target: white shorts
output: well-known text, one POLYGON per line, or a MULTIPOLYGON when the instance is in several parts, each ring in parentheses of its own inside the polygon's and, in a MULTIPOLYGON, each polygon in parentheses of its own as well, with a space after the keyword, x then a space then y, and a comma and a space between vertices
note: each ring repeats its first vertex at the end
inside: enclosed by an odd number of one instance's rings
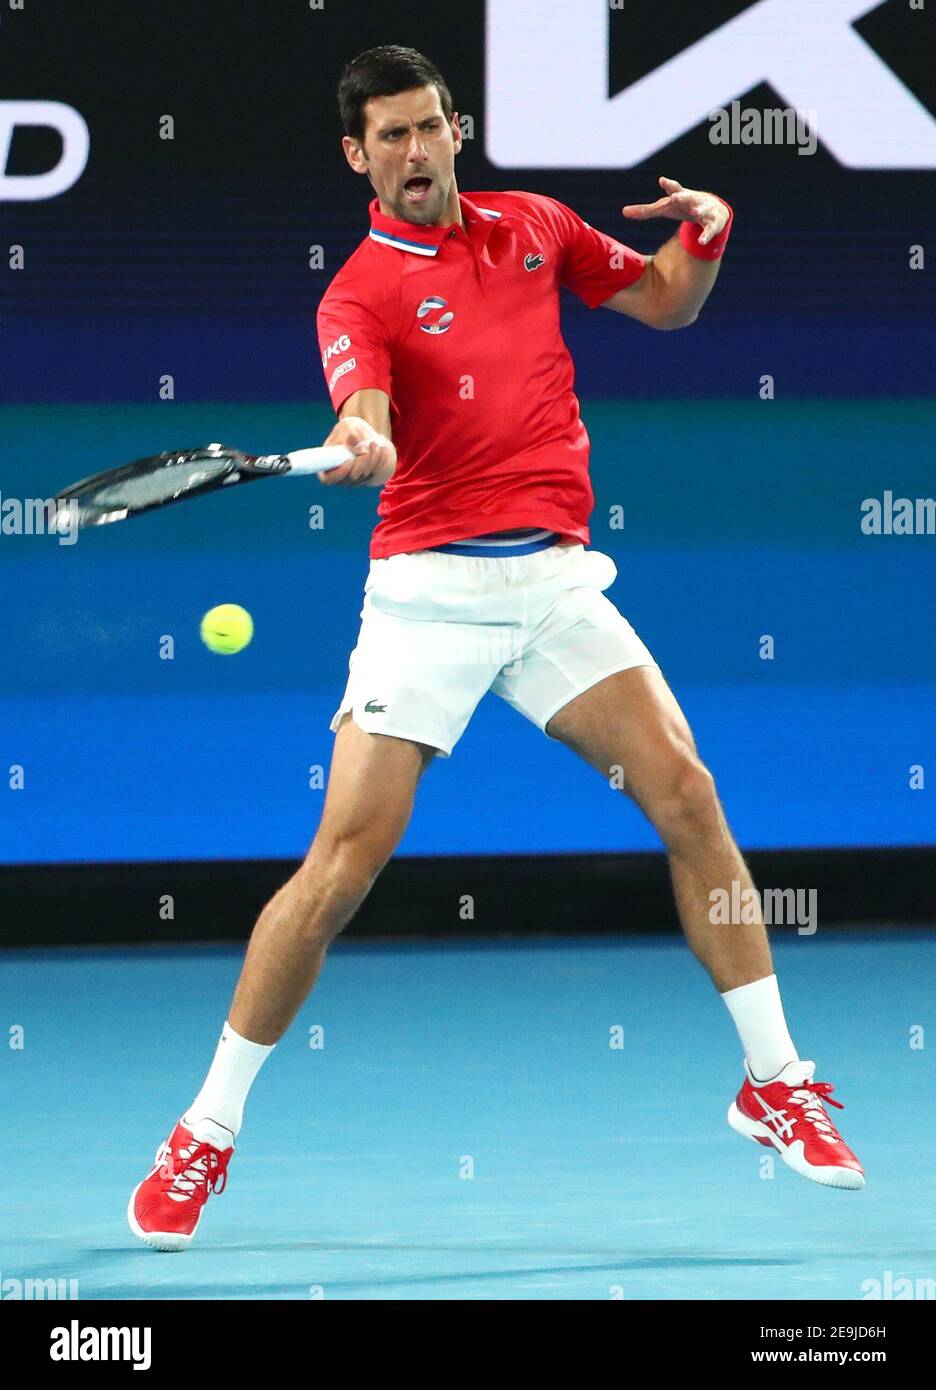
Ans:
POLYGON ((370 562, 358 642, 350 658, 350 672, 344 696, 330 726, 335 732, 347 711, 362 729, 425 743, 448 757, 485 692, 492 690, 542 729, 561 707, 615 671, 657 664, 632 627, 602 592, 614 582, 618 571, 611 557, 578 544, 556 546, 512 558, 452 554, 429 550, 403 553, 370 562))

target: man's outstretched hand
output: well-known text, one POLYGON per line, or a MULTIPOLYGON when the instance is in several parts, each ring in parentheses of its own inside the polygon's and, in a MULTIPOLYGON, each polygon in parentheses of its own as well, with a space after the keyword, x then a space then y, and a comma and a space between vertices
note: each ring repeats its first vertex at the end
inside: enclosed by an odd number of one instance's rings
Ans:
POLYGON ((678 181, 660 176, 659 183, 666 195, 653 203, 638 205, 627 205, 622 208, 623 216, 636 220, 646 220, 659 217, 664 217, 679 221, 690 221, 699 224, 703 230, 699 237, 699 245, 706 245, 725 227, 729 218, 729 209, 725 203, 711 193, 684 188, 678 181))

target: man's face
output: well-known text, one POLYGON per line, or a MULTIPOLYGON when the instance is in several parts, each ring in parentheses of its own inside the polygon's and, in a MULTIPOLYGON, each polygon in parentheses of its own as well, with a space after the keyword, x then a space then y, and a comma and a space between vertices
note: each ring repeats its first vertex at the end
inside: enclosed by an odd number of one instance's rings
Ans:
POLYGON ((385 215, 420 225, 447 224, 460 220, 453 162, 462 145, 456 112, 447 123, 435 86, 426 86, 387 97, 373 98, 366 104, 364 146, 347 136, 342 141, 348 162, 357 173, 367 173, 385 215))

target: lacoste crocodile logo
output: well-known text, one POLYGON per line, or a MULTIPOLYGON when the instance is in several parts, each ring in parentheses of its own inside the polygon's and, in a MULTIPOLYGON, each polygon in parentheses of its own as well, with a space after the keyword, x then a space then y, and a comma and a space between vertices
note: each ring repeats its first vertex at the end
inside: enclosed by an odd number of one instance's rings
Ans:
POLYGON ((378 703, 376 700, 372 699, 365 704, 364 709, 366 713, 382 713, 386 712, 386 705, 378 703))
POLYGON ((533 271, 541 267, 545 262, 545 258, 543 254, 539 253, 528 253, 523 260, 524 268, 528 271, 533 271))

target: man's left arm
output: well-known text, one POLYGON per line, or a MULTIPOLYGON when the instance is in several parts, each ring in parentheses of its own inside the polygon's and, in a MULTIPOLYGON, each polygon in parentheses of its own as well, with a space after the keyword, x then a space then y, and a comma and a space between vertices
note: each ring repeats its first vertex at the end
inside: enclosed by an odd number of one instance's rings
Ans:
POLYGON ((624 206, 623 216, 636 220, 664 217, 681 222, 679 232, 654 255, 646 258, 644 273, 637 281, 605 301, 602 306, 624 314, 652 327, 667 330, 687 326, 695 321, 714 285, 733 218, 733 212, 729 205, 711 193, 684 188, 675 180, 661 177, 659 181, 666 195, 651 204, 624 206))

